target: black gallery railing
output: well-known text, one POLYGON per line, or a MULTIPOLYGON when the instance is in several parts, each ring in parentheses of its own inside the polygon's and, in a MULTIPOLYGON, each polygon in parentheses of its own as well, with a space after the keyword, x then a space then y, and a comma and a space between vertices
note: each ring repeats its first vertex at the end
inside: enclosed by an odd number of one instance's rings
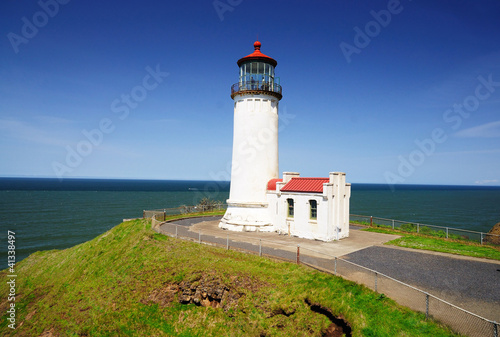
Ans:
POLYGON ((240 82, 236 83, 231 86, 231 95, 242 92, 251 91, 263 91, 268 92, 275 93, 281 96, 282 94, 282 88, 279 84, 266 82, 260 83, 257 81, 253 82, 244 82, 240 83, 240 82))

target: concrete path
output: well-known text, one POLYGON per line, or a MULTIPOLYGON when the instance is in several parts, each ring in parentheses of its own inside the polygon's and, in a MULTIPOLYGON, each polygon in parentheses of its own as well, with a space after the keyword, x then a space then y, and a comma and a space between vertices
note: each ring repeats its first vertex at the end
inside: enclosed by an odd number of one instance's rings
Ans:
POLYGON ((382 244, 400 237, 401 236, 360 231, 351 229, 349 238, 338 241, 328 242, 291 237, 287 235, 280 235, 276 233, 248 232, 236 232, 225 230, 218 228, 220 217, 214 219, 205 219, 201 222, 195 219, 188 219, 174 222, 184 226, 188 225, 191 232, 199 233, 200 232, 204 235, 209 235, 224 239, 228 238, 235 242, 244 242, 259 246, 259 240, 268 247, 290 251, 295 253, 297 245, 300 245, 300 250, 305 254, 312 256, 333 258, 338 257, 372 246, 382 244))

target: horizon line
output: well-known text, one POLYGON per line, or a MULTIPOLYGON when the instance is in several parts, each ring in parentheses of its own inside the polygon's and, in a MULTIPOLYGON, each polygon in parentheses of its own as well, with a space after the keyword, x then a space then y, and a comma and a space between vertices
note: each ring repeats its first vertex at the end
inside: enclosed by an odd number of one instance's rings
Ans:
MULTIPOLYGON (((120 177, 91 177, 87 176, 58 178, 53 176, 6 176, 0 175, 0 179, 50 179, 62 181, 67 180, 118 180, 141 181, 182 181, 203 182, 226 183, 230 183, 229 180, 200 179, 171 178, 142 178, 120 177)), ((398 186, 452 186, 475 187, 500 187, 500 181, 496 185, 484 183, 486 184, 479 183, 473 184, 451 184, 441 183, 443 184, 435 183, 398 183, 391 185, 386 183, 376 182, 351 182, 351 184, 377 185, 398 186)))

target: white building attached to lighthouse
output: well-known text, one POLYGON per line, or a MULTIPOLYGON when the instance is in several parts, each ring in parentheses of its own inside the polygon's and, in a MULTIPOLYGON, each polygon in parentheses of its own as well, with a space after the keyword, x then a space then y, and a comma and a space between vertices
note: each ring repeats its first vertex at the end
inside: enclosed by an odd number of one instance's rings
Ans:
POLYGON ((278 155, 278 104, 282 97, 282 89, 275 74, 276 60, 260 52, 261 42, 255 41, 253 53, 238 60, 239 72, 239 81, 231 87, 231 96, 234 101, 234 119, 231 182, 227 210, 219 225, 220 228, 237 231, 275 231, 301 237, 326 241, 337 240, 349 236, 349 210, 350 184, 345 184, 345 173, 330 173, 329 178, 300 178, 298 173, 284 173, 283 179, 279 179, 278 155), (305 189, 304 182, 310 187, 305 189), (297 188, 301 183, 303 187, 297 188))

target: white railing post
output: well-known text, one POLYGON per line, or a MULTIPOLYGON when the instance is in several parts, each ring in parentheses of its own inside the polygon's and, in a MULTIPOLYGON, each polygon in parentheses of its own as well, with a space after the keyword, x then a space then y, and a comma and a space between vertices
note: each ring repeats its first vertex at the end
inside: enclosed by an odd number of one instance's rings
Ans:
POLYGON ((259 239, 259 256, 262 256, 262 250, 261 239, 259 239))

